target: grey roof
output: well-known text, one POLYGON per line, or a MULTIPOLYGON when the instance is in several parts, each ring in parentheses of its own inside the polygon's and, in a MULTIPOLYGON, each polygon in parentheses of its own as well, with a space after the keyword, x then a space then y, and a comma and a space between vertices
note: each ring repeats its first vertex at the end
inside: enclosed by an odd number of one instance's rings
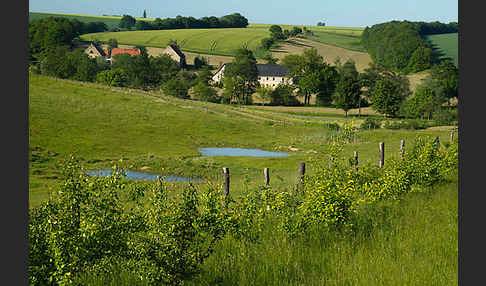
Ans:
POLYGON ((276 64, 257 64, 258 74, 260 76, 279 76, 281 77, 286 76, 288 69, 284 66, 283 66, 276 64))
POLYGON ((185 56, 179 48, 178 46, 174 45, 169 45, 169 47, 170 47, 180 56, 178 57, 185 58, 185 56))

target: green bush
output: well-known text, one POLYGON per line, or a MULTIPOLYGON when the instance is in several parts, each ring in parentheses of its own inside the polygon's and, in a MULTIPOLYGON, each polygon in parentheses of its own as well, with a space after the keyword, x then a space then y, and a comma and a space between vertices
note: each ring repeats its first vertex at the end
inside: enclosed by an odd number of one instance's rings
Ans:
POLYGON ((367 117, 362 124, 361 122, 360 129, 364 130, 368 129, 369 130, 373 129, 377 129, 381 128, 381 120, 379 119, 375 119, 367 117))

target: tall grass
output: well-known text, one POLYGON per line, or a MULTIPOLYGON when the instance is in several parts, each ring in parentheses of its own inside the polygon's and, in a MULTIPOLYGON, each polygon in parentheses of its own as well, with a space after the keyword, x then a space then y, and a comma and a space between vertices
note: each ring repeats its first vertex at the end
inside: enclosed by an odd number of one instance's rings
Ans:
MULTIPOLYGON (((383 201, 359 210, 359 215, 354 221, 354 231, 344 232, 335 229, 327 230, 314 230, 307 236, 291 241, 280 232, 274 231, 274 226, 271 222, 266 225, 261 244, 248 244, 228 237, 218 244, 215 252, 206 262, 201 273, 193 281, 186 281, 185 285, 458 285, 458 230, 457 219, 458 211, 457 176, 445 183, 424 189, 418 193, 410 193, 400 201, 383 201)), ((87 273, 81 276, 80 281, 88 285, 138 285, 136 277, 131 276, 122 269, 117 269, 105 277, 96 277, 87 273)))
POLYGON ((309 236, 290 242, 273 231, 272 225, 268 225, 262 243, 257 245, 245 245, 239 241, 229 240, 223 241, 213 257, 208 260, 200 277, 187 285, 457 285, 458 274, 457 221, 457 181, 427 189, 425 193, 409 194, 403 201, 395 203, 385 202, 361 210, 363 218, 355 222, 356 231, 351 233, 316 231, 309 236))

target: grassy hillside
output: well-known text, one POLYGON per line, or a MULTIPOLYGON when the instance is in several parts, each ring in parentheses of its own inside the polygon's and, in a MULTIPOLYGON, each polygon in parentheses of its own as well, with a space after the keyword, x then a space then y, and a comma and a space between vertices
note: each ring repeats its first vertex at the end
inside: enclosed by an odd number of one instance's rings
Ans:
MULTIPOLYGON (((88 168, 110 167, 121 158, 123 166, 132 170, 146 170, 151 173, 218 179, 222 167, 230 167, 234 184, 233 193, 240 193, 245 189, 238 183, 248 179, 250 185, 260 183, 262 178, 262 168, 271 168, 273 185, 285 187, 295 183, 298 162, 316 160, 327 162, 327 138, 335 133, 324 126, 330 122, 345 123, 348 119, 338 116, 330 119, 308 118, 288 113, 274 112, 247 107, 230 106, 178 99, 157 94, 57 79, 30 74, 29 87, 30 204, 35 205, 46 198, 50 189, 60 182, 56 165, 74 151, 88 168), (200 158, 199 147, 228 147, 255 148, 272 151, 288 152, 291 156, 282 158, 220 157, 200 158)), ((448 140, 449 131, 376 130, 359 132, 356 143, 346 145, 343 153, 350 155, 355 150, 359 152, 360 162, 377 162, 378 142, 385 141, 390 155, 398 152, 401 138, 410 143, 417 134, 440 136, 442 140, 448 140)), ((326 116, 334 111, 325 108, 322 112, 326 116)), ((335 114, 342 114, 342 110, 334 110, 335 114)), ((360 120, 355 119, 355 124, 359 125, 360 120)), ((321 111, 317 109, 313 115, 321 111)), ((313 172, 310 166, 308 172, 313 172)))
POLYGON ((441 58, 448 58, 452 59, 454 63, 458 66, 458 33, 449 33, 447 34, 430 35, 426 37, 426 38, 441 55, 441 58))

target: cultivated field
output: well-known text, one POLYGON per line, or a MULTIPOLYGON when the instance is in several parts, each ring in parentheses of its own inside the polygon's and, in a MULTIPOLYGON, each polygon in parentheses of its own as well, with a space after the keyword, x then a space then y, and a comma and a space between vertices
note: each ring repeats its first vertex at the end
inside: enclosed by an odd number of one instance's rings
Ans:
POLYGON ((431 35, 426 37, 432 44, 434 48, 438 49, 438 51, 442 54, 442 58, 448 58, 452 59, 454 63, 458 66, 458 33, 448 33, 450 34, 445 34, 431 35))
POLYGON ((367 68, 372 61, 370 55, 364 52, 354 51, 347 49, 305 39, 295 38, 290 40, 289 40, 284 44, 277 48, 272 50, 273 56, 280 59, 289 54, 302 54, 305 49, 316 48, 319 54, 324 57, 324 60, 328 63, 333 65, 336 59, 340 58, 342 64, 348 59, 351 59, 355 61, 357 70, 360 72, 367 68))
POLYGON ((229 28, 227 29, 189 29, 167 30, 132 31, 96 33, 82 35, 81 39, 86 41, 97 39, 103 41, 107 41, 111 38, 117 39, 119 44, 136 45, 165 48, 170 40, 176 40, 182 50, 190 52, 228 56, 232 56, 238 48, 246 45, 249 49, 254 50, 260 43, 261 39, 270 36, 269 30, 261 29, 229 28))

